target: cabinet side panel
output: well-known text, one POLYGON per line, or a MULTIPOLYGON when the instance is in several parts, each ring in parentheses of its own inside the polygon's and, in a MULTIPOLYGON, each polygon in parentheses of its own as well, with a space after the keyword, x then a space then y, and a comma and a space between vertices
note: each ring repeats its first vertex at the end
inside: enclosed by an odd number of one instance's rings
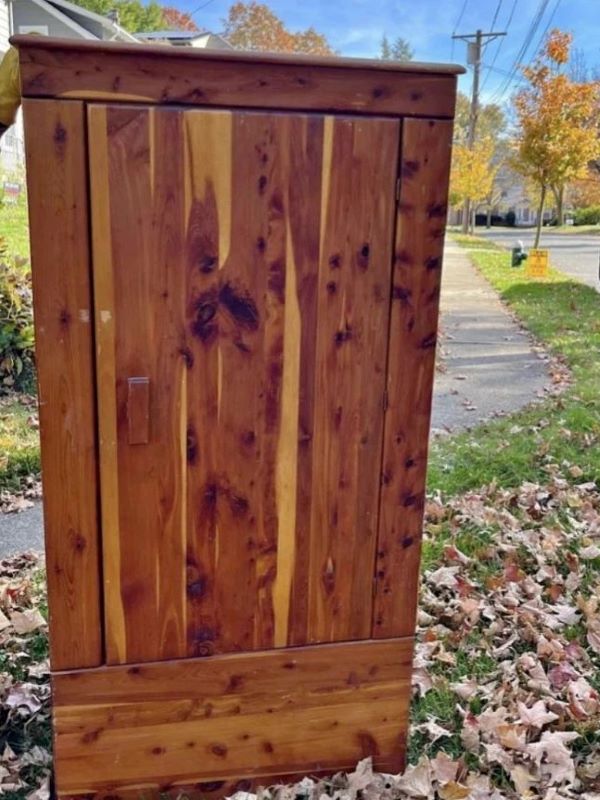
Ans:
POLYGON ((102 658, 102 639, 100 607, 94 383, 93 378, 92 321, 88 236, 84 103, 25 100, 24 107, 37 366, 44 489, 45 534, 51 641, 51 659, 53 670, 100 665, 102 658))
POLYGON ((427 455, 438 318, 438 311, 452 134, 452 122, 424 120, 404 120, 401 153, 401 187, 398 213, 394 265, 388 372, 388 408, 385 422, 381 501, 378 540, 373 626, 373 637, 405 636, 414 631, 419 577, 420 548, 427 464, 427 455))

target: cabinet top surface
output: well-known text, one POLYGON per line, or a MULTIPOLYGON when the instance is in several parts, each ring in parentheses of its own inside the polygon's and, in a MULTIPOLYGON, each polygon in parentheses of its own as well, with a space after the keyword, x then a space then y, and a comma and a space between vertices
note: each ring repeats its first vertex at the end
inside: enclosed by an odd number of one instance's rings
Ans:
POLYGON ((16 35, 9 41, 22 51, 32 50, 63 51, 90 53, 96 53, 104 59, 112 56, 129 55, 159 59, 166 61, 173 59, 188 59, 192 62, 214 61, 243 64, 247 63, 271 65, 275 64, 292 65, 300 67, 317 67, 338 68, 347 70, 360 69, 383 73, 436 74, 456 75, 465 73, 464 67, 456 64, 409 62, 397 62, 369 59, 280 53, 250 52, 231 50, 202 50, 163 45, 129 44, 110 42, 95 42, 45 37, 33 35, 16 35))

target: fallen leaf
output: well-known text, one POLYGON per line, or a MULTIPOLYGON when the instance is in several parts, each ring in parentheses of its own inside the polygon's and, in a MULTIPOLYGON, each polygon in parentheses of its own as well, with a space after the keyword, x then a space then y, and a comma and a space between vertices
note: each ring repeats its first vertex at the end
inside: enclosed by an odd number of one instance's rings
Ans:
POLYGON ((46 626, 46 622, 39 610, 37 608, 33 609, 28 609, 21 612, 15 610, 10 616, 10 620, 15 630, 19 634, 25 634, 30 633, 42 627, 46 626))

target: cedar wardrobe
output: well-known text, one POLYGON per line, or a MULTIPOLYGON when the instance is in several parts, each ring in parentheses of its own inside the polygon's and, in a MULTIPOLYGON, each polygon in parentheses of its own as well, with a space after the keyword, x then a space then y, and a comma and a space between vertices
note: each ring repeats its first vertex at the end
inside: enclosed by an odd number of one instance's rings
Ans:
POLYGON ((54 712, 55 777, 58 795, 140 796, 184 785, 217 798, 242 787, 347 769, 369 754, 380 771, 399 771, 404 760, 451 141, 458 67, 82 42, 18 36, 26 141, 41 429, 54 712))

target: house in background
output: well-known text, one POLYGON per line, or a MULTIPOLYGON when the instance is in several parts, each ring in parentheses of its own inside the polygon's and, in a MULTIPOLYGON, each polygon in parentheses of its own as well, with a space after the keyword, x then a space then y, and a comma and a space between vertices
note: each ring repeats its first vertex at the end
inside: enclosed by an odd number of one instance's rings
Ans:
MULTIPOLYGON (((505 163, 500 166, 495 178, 491 207, 484 202, 477 204, 476 211, 477 225, 486 224, 488 213, 494 224, 504 224, 507 218, 514 214, 514 224, 519 227, 533 226, 537 223, 538 211, 529 196, 524 178, 505 163)), ((461 205, 450 209, 448 216, 448 225, 462 226, 463 212, 461 205)), ((543 218, 544 223, 549 222, 556 216, 551 197, 548 197, 547 206, 544 211, 543 218)))
MULTIPOLYGON (((22 132, 19 123, 8 130, 0 143, 0 190, 4 177, 3 173, 15 174, 19 170, 24 160, 22 132)), ((9 37, 11 33, 9 7, 4 0, 0 0, 0 59, 9 48, 9 37)))
POLYGON ((53 37, 108 41, 137 42, 136 38, 125 30, 113 19, 97 14, 67 0, 8 0, 11 32, 17 34, 35 33, 53 37))
POLYGON ((136 37, 142 42, 154 44, 163 44, 180 47, 188 47, 230 50, 234 48, 227 40, 218 34, 214 34, 208 31, 168 31, 146 32, 136 33, 136 37))
MULTIPOLYGON (((8 48, 9 35, 33 33, 46 36, 97 41, 111 41, 135 43, 145 42, 173 46, 219 49, 234 49, 224 38, 206 31, 191 32, 165 31, 154 33, 142 33, 134 36, 119 25, 115 15, 105 17, 66 0, 0 0, 0 58, 8 48)), ((24 162, 23 131, 20 113, 16 124, 5 134, 0 145, 0 180, 10 180, 11 186, 23 170, 24 162)))
MULTIPOLYGON (((65 0, 4 0, 0 0, 0 54, 4 54, 9 45, 8 41, 9 35, 33 33, 55 37, 94 40, 130 42, 138 43, 137 39, 126 31, 113 20, 90 11, 65 0)), ((24 166, 24 154, 22 121, 20 113, 15 124, 4 136, 0 145, 0 169, 3 173, 2 180, 13 184, 15 178, 19 178, 24 166)))

